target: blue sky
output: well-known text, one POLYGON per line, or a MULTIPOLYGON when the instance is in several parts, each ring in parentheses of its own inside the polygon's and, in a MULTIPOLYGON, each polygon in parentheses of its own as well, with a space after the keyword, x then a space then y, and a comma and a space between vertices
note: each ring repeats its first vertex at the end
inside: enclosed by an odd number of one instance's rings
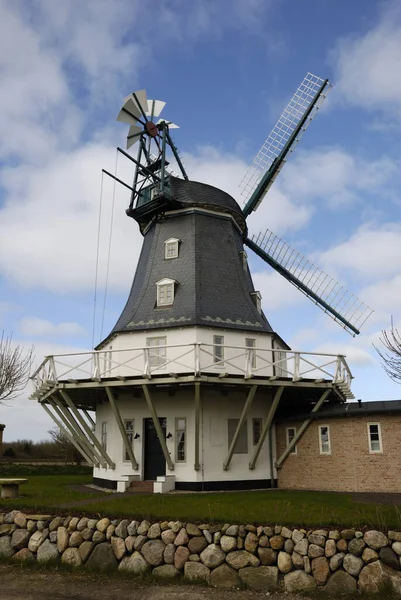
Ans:
MULTIPOLYGON (((308 71, 330 79, 334 86, 325 104, 261 206, 248 222, 253 233, 267 226, 364 299, 375 311, 359 337, 352 338, 256 257, 249 257, 255 283, 262 293, 264 309, 275 330, 295 349, 346 354, 355 377, 353 391, 362 400, 397 399, 400 394, 398 386, 387 378, 372 347, 392 316, 401 328, 401 255, 400 176, 401 82, 399 67, 401 52, 401 10, 398 2, 371 0, 337 1, 247 0, 193 1, 77 0, 0 0, 0 297, 0 328, 26 346, 34 344, 38 363, 45 354, 91 348, 97 225, 102 167, 115 172, 115 146, 123 146, 127 128, 115 120, 123 98, 134 89, 146 88, 149 96, 167 101, 163 115, 181 126, 173 133, 190 177, 223 188, 241 202, 238 183, 297 86, 308 71)), ((102 335, 109 333, 125 302, 142 242, 137 225, 124 214, 128 199, 124 189, 116 189, 109 282, 102 335)), ((28 392, 8 406, 0 407, 0 422, 6 422, 5 439, 25 438, 42 439, 51 425, 43 410, 27 399, 28 392)), ((104 180, 98 303, 94 342, 101 338, 102 309, 113 192, 113 182, 104 180)), ((128 180, 133 169, 119 158, 118 174, 128 180)))

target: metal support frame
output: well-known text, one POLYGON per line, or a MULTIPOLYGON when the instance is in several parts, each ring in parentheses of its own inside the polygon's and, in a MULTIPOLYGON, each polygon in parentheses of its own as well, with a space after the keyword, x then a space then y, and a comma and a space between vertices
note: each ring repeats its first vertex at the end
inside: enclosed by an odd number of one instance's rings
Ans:
POLYGON ((43 407, 47 413, 62 433, 83 457, 87 462, 93 466, 96 464, 93 459, 89 456, 74 438, 71 434, 64 426, 62 422, 57 419, 57 418, 44 403, 43 407))
POLYGON ((119 429, 122 437, 125 449, 130 459, 132 466, 134 470, 139 470, 139 465, 136 459, 133 451, 132 444, 130 444, 122 418, 117 406, 115 399, 111 390, 108 386, 105 390, 109 400, 112 409, 119 429))
POLYGON ((178 151, 171 137, 168 128, 166 132, 168 142, 171 148, 178 165, 185 180, 189 180, 179 155, 178 151))
POLYGON ((261 451, 265 439, 268 432, 271 427, 274 416, 284 390, 283 385, 277 389, 271 406, 269 412, 263 425, 260 437, 255 449, 251 460, 249 464, 249 469, 252 470, 255 468, 257 460, 261 451))
MULTIPOLYGON (((283 463, 297 443, 303 435, 306 430, 311 422, 312 422, 312 418, 311 418, 304 421, 293 439, 276 462, 276 468, 281 468, 283 463)), ((312 409, 311 413, 314 413, 318 411, 330 393, 330 390, 326 390, 312 409)))
POLYGON ((85 409, 83 409, 83 412, 88 420, 90 424, 93 428, 94 430, 96 425, 94 420, 92 418, 88 411, 85 409))
POLYGON ((195 386, 195 437, 194 442, 195 446, 194 451, 195 449, 195 455, 194 470, 199 472, 200 468, 200 462, 199 458, 200 454, 200 406, 201 402, 200 393, 200 383, 196 381, 195 386))
POLYGON ((238 424, 233 437, 232 441, 230 445, 226 459, 223 464, 223 469, 228 470, 232 459, 239 435, 247 415, 249 411, 251 406, 257 389, 257 385, 253 385, 250 389, 247 396, 238 424))
MULTIPOLYGON (((49 403, 58 416, 64 424, 66 428, 70 430, 71 434, 88 455, 92 457, 92 462, 95 462, 96 466, 100 465, 106 467, 106 463, 104 463, 102 458, 97 454, 87 438, 81 434, 82 432, 78 424, 70 413, 55 396, 51 396, 48 400, 49 403)), ((41 406, 44 406, 43 402, 41 406)))
POLYGON ((85 421, 72 401, 69 396, 64 390, 60 390, 60 393, 63 399, 67 404, 70 408, 75 417, 85 432, 88 437, 92 442, 108 465, 111 469, 115 469, 115 464, 111 459, 99 441, 94 433, 89 426, 85 421))
POLYGON ((163 433, 154 404, 152 399, 147 385, 142 385, 142 387, 147 404, 157 433, 162 450, 169 470, 172 471, 174 470, 174 466, 169 452, 167 446, 163 433))

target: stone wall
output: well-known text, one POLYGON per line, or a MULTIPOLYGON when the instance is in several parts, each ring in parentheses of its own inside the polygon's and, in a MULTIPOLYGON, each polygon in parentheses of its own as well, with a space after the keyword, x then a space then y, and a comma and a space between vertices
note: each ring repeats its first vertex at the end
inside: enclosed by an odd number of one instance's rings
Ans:
POLYGON ((291 529, 283 526, 219 525, 184 523, 177 521, 151 523, 147 521, 98 519, 44 515, 31 515, 14 510, 9 513, 0 515, 0 558, 17 561, 60 562, 73 566, 85 565, 93 569, 118 569, 139 577, 150 572, 155 578, 168 580, 183 575, 187 581, 200 581, 217 587, 228 588, 244 585, 254 590, 269 591, 281 590, 291 592, 312 591, 319 588, 334 596, 342 592, 377 592, 383 583, 401 596, 401 532, 389 531, 385 534, 379 531, 332 530, 322 529, 317 530, 291 529))
MULTIPOLYGON (((297 445, 297 453, 289 455, 278 472, 278 487, 285 489, 300 489, 328 491, 343 491, 366 492, 377 491, 379 481, 381 492, 399 492, 400 486, 401 455, 399 451, 399 434, 401 426, 401 414, 380 414, 367 416, 335 418, 313 420, 297 445), (380 423, 383 449, 383 453, 369 453, 367 423, 380 423), (320 455, 318 429, 318 425, 328 425, 330 429, 331 455, 320 455), (341 471, 341 477, 336 476, 341 471)), ((286 427, 300 428, 301 422, 289 422, 276 425, 277 457, 279 457, 286 447, 286 427)))

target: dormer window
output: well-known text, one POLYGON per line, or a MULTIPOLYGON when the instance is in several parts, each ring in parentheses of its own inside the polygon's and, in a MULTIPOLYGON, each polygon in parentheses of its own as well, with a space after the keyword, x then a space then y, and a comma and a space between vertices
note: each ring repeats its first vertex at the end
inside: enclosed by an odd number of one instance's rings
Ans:
POLYGON ((171 259, 178 258, 179 250, 179 244, 180 240, 176 238, 170 238, 164 242, 165 248, 165 259, 171 259))
POLYGON ((242 267, 246 272, 248 268, 247 258, 247 254, 245 251, 241 251, 239 252, 241 261, 242 267))
POLYGON ((171 306, 174 301, 174 294, 176 281, 168 278, 164 278, 156 283, 157 287, 157 306, 171 306))
POLYGON ((255 291, 257 292, 253 292, 250 294, 255 305, 259 314, 261 314, 261 303, 262 297, 259 291, 255 291))

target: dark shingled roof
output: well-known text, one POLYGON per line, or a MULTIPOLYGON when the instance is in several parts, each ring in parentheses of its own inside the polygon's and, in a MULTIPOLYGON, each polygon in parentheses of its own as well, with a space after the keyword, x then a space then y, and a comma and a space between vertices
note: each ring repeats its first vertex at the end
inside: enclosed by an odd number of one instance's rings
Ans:
POLYGON ((234 199, 224 192, 208 185, 171 178, 173 191, 182 207, 151 225, 145 234, 141 253, 127 303, 110 335, 121 332, 181 326, 196 325, 264 332, 273 331, 264 314, 259 313, 250 294, 255 291, 249 269, 244 269, 242 256, 243 248, 242 236, 235 224, 244 222, 240 208, 234 199), (174 305, 167 307, 156 307, 156 282, 164 278, 176 280, 174 305), (180 239, 179 258, 164 260, 164 242, 171 237, 180 239), (203 213, 202 208, 227 214, 203 213))
POLYGON ((401 400, 393 400, 391 401, 375 401, 365 402, 361 401, 330 404, 325 404, 323 408, 315 413, 303 413, 296 416, 292 414, 287 417, 280 417, 279 421, 302 420, 309 418, 316 420, 343 417, 352 417, 365 416, 377 414, 401 412, 401 400))

